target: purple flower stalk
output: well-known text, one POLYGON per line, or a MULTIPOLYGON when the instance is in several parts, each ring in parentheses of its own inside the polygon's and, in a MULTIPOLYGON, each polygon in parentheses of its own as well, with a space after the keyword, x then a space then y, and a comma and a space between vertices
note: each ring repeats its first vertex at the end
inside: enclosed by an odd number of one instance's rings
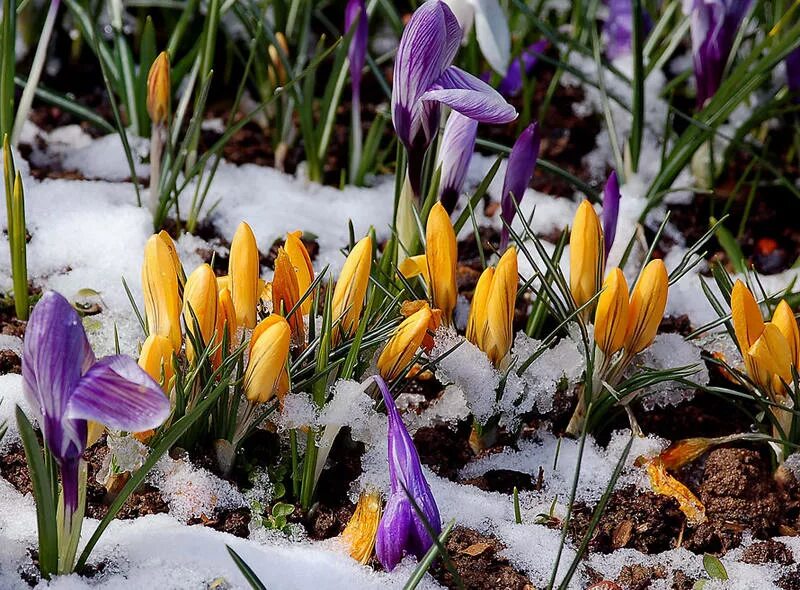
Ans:
POLYGON ((502 192, 501 205, 501 218, 505 221, 501 234, 501 251, 507 247, 509 239, 509 233, 508 229, 517 213, 517 209, 533 176, 539 152, 540 140, 538 124, 534 122, 523 131, 515 142, 508 159, 502 192))
POLYGON ((612 171, 608 178, 604 188, 603 205, 603 228, 605 251, 606 259, 614 242, 617 226, 620 200, 621 196, 617 175, 615 171, 612 171))
POLYGON ((448 118, 442 137, 438 163, 441 168, 440 193, 440 200, 448 213, 452 213, 461 194, 475 146, 478 122, 453 111, 448 118))
POLYGON ((523 76, 528 76, 538 62, 538 56, 544 52, 548 46, 548 42, 545 38, 527 47, 516 59, 512 60, 505 76, 498 85, 498 90, 503 96, 510 97, 518 95, 521 91, 523 87, 523 76))
POLYGON ((156 382, 144 372, 131 357, 118 355, 96 359, 86 336, 80 317, 63 296, 51 291, 44 294, 32 311, 25 336, 22 369, 25 394, 31 406, 39 411, 44 442, 54 457, 61 473, 66 522, 78 508, 79 470, 81 458, 87 444, 87 421, 92 420, 116 430, 139 432, 159 426, 170 414, 170 403, 156 382))
POLYGON ((735 37, 744 17, 750 6, 752 0, 684 0, 684 10, 691 15, 691 29, 694 70, 697 89, 697 105, 700 109, 716 92, 721 84, 724 71, 735 37))
POLYGON ((462 39, 462 31, 450 8, 440 0, 431 0, 422 4, 413 14, 401 37, 395 61, 392 98, 392 118, 396 133, 408 152, 409 181, 415 195, 419 196, 423 156, 439 127, 440 102, 478 122, 501 124, 513 121, 517 115, 516 110, 502 98, 500 94, 478 78, 452 65, 462 39))
POLYGON ((791 93, 796 95, 795 98, 795 102, 800 101, 800 46, 788 54, 785 59, 786 74, 788 87, 791 93))
POLYGON ((393 570, 406 554, 410 553, 421 559, 434 543, 424 521, 438 537, 441 532, 441 521, 437 505, 422 471, 418 453, 383 379, 376 375, 375 380, 382 393, 388 416, 388 457, 391 492, 378 528, 376 540, 376 554, 379 561, 387 571, 393 570), (413 499, 425 519, 421 519, 408 496, 413 499))
POLYGON ((360 102, 360 92, 362 72, 366 59, 368 36, 368 17, 364 0, 348 0, 345 11, 345 19, 344 30, 348 34, 355 23, 356 29, 353 33, 348 51, 350 78, 351 78, 353 102, 360 102))

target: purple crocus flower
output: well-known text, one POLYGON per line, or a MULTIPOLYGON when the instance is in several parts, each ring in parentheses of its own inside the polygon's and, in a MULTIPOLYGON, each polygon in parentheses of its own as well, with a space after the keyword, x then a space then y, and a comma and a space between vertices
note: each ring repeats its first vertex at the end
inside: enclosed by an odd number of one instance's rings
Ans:
POLYGON ((478 122, 454 111, 449 116, 443 133, 437 165, 441 166, 440 199, 448 213, 452 213, 456 205, 464 184, 476 141, 478 122))
POLYGON ((441 520, 435 500, 422 472, 418 453, 383 379, 376 375, 375 380, 382 393, 388 416, 388 457, 391 491, 377 531, 376 544, 376 554, 379 561, 387 571, 393 570, 406 553, 410 553, 421 559, 433 544, 433 539, 408 496, 413 498, 431 530, 438 536, 441 532, 441 520))
POLYGON ((517 115, 516 110, 502 98, 500 94, 478 78, 452 65, 462 37, 462 31, 450 8, 440 0, 431 0, 422 4, 414 13, 404 31, 399 44, 394 67, 392 101, 392 118, 396 133, 408 152, 409 180, 415 195, 419 195, 421 169, 424 155, 438 128, 440 107, 442 103, 470 118, 485 123, 503 124, 514 120, 517 115))
POLYGON ((78 508, 79 464, 87 443, 87 420, 96 421, 116 430, 139 432, 159 426, 170 414, 170 403, 156 382, 144 372, 132 358, 122 355, 109 356, 96 360, 77 312, 61 294, 51 291, 44 294, 32 311, 25 336, 22 369, 25 394, 32 408, 37 409, 44 440, 60 468, 66 515, 71 515, 78 508))
POLYGON ((785 61, 787 82, 790 92, 796 95, 795 97, 795 101, 800 101, 800 48, 799 46, 786 56, 785 61))
MULTIPOLYGON (((605 54, 611 60, 630 54, 632 50, 633 30, 633 5, 632 0, 605 0, 608 8, 608 16, 603 25, 603 31, 605 43, 605 54)), ((648 14, 643 11, 643 27, 645 36, 653 26, 648 14)))
POLYGON ((616 232, 619 210, 619 206, 621 195, 616 171, 612 171, 608 178, 604 188, 603 205, 603 229, 605 249, 605 254, 607 258, 613 244, 616 232))
POLYGON ((533 176, 539 152, 540 140, 538 124, 534 122, 523 131, 515 142, 508 159, 501 200, 501 218, 505 221, 501 234, 501 251, 507 247, 509 239, 509 233, 508 229, 517 213, 517 209, 533 176))
POLYGON ((362 72, 366 59, 368 36, 368 17, 364 0, 348 0, 345 11, 345 19, 344 30, 348 33, 355 22, 357 27, 353 34, 348 50, 349 66, 352 88, 353 102, 360 102, 360 91, 362 72))
POLYGON ((505 76, 498 85, 498 90, 503 96, 510 97, 518 95, 523 87, 523 69, 525 76, 529 75, 537 63, 539 55, 543 53, 548 46, 548 41, 544 39, 530 45, 515 59, 511 62, 505 76))
POLYGON ((744 17, 750 6, 752 0, 684 0, 684 11, 691 16, 691 29, 694 70, 697 89, 697 105, 700 109, 716 92, 722 81, 723 72, 731 51, 735 37, 744 17))

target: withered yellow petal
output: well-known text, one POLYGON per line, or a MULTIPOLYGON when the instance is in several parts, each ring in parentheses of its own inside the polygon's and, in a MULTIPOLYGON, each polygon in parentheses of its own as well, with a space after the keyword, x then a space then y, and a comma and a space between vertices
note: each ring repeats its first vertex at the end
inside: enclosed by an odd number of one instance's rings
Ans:
POLYGON ((145 312, 149 334, 158 334, 168 338, 176 350, 180 349, 182 340, 180 323, 181 309, 181 302, 179 294, 178 273, 168 247, 164 240, 157 235, 153 235, 147 241, 144 252, 144 263, 142 269, 142 284, 144 296, 145 312))
POLYGON ((360 496, 353 515, 342 534, 342 538, 348 546, 351 557, 362 564, 368 563, 372 555, 382 511, 382 500, 380 494, 375 491, 363 491, 360 496))
POLYGON ((570 288, 575 304, 579 307, 587 303, 598 291, 603 272, 604 260, 603 235, 600 221, 594 209, 589 201, 584 200, 578 208, 574 218, 570 235, 570 288))
POLYGON ((645 465, 652 489, 655 493, 674 498, 678 503, 680 509, 686 517, 688 526, 695 527, 706 521, 706 509, 700 500, 682 483, 666 472, 664 465, 660 459, 656 458, 651 460, 645 465))
POLYGON ((595 339, 599 349, 607 356, 611 356, 622 348, 625 342, 629 313, 629 303, 628 286, 623 273, 619 268, 613 268, 609 273, 603 285, 603 289, 599 297, 595 314, 595 339))
POLYGON ((731 293, 731 307, 732 321, 737 341, 743 354, 750 348, 761 335, 764 329, 764 323, 761 311, 757 302, 748 288, 741 280, 736 280, 731 293))
POLYGON ((642 272, 630 298, 628 327, 625 346, 627 353, 634 354, 640 352, 649 346, 655 338, 666 307, 668 292, 668 276, 664 262, 658 258, 649 262, 642 272))
POLYGON ((238 325, 248 328, 253 328, 256 324, 257 303, 260 294, 259 287, 259 276, 260 268, 258 247, 252 230, 247 223, 243 222, 238 227, 231 243, 228 274, 232 298, 236 312, 238 325))
POLYGON ((449 325, 452 321, 452 315, 456 305, 457 296, 456 275, 457 257, 458 253, 455 233, 449 215, 441 203, 437 202, 430 211, 426 228, 426 259, 428 270, 428 284, 433 307, 441 310, 445 324, 449 325))

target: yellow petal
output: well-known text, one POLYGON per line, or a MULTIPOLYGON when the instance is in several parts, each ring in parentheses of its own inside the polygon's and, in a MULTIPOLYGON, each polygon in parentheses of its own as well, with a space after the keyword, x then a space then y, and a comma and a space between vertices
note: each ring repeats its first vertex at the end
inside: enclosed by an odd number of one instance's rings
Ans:
POLYGON ((142 270, 142 281, 145 309, 149 334, 158 334, 168 338, 176 351, 181 348, 181 329, 180 325, 181 305, 178 282, 178 273, 168 247, 164 240, 157 235, 153 235, 147 241, 144 252, 144 262, 142 270))
POLYGON ((611 356, 622 348, 625 341, 629 311, 629 305, 628 286, 623 273, 619 268, 614 268, 610 272, 603 285, 603 290, 599 296, 595 316, 595 339, 598 346, 607 356, 611 356))
MULTIPOLYGON (((301 231, 295 231, 287 234, 284 248, 297 274, 297 281, 300 298, 304 296, 308 290, 314 279, 314 272, 309 253, 306 248, 301 239, 301 231)), ((301 314, 306 315, 310 314, 313 298, 309 295, 303 302, 301 306, 301 314)))
POLYGON ((296 271, 289 257, 284 248, 279 248, 275 263, 275 267, 272 288, 273 311, 287 318, 296 342, 302 345, 305 340, 305 331, 302 313, 299 308, 291 313, 299 301, 300 295, 296 271))
POLYGON ((513 343, 513 323, 518 284, 518 268, 517 253, 515 247, 509 247, 498 263, 492 281, 486 308, 486 326, 482 338, 483 350, 498 369, 510 350, 513 343))
POLYGON ((412 256, 401 261, 398 267, 398 271, 407 279, 422 275, 426 285, 430 283, 428 272, 428 265, 426 255, 422 255, 412 256))
POLYGON ((369 282, 372 260, 372 241, 370 236, 366 236, 355 245, 345 261, 335 287, 332 299, 332 317, 334 322, 338 321, 339 329, 333 331, 332 338, 335 345, 341 337, 349 337, 356 331, 360 317, 369 282))
POLYGON ((244 379, 244 388, 247 399, 254 403, 264 403, 273 397, 278 391, 281 385, 289 354, 291 331, 289 325, 283 317, 273 314, 260 322, 253 331, 249 347, 249 357, 244 379))
POLYGON ((399 376, 411 362, 422 344, 432 319, 432 313, 430 307, 426 305, 402 322, 395 331, 378 358, 377 365, 382 377, 388 381, 392 380, 399 376))
POLYGON ((241 222, 231 242, 228 273, 232 298, 236 312, 238 325, 248 328, 253 328, 256 324, 257 303, 260 294, 259 287, 259 275, 260 269, 259 254, 255 237, 248 223, 241 222))
POLYGON ((175 243, 170 235, 165 230, 161 230, 157 235, 162 239, 169 249, 170 255, 173 261, 174 266, 177 271, 180 284, 182 286, 185 282, 186 277, 179 257, 175 243))
POLYGON ((688 526, 695 527, 706 521, 706 512, 703 504, 685 485, 667 473, 665 468, 660 459, 657 457, 647 462, 646 469, 652 489, 655 493, 674 498, 678 503, 680 509, 686 517, 688 526))
POLYGON ((751 377, 765 393, 771 392, 777 395, 781 395, 784 389, 781 380, 787 383, 792 383, 792 374, 791 370, 792 362, 791 352, 789 344, 779 328, 771 322, 765 324, 763 332, 746 353, 749 361, 748 368, 751 377))
POLYGON ((790 306, 785 300, 781 300, 773 314, 772 321, 784 336, 788 343, 793 364, 800 370, 800 333, 797 322, 790 306))
POLYGON ((669 278, 664 263, 659 258, 649 262, 642 272, 630 298, 628 328, 625 347, 627 353, 635 354, 647 348, 655 338, 666 307, 669 278))
POLYGON ((168 339, 159 335, 150 335, 146 339, 141 349, 138 362, 139 366, 156 381, 161 384, 164 391, 169 392, 171 386, 171 382, 174 375, 173 362, 174 349, 168 339))
POLYGON ((692 461, 699 457, 715 444, 715 439, 700 437, 696 437, 678 441, 672 444, 659 455, 659 458, 666 469, 675 470, 692 461))
POLYGON ((227 331, 228 350, 231 350, 235 345, 237 329, 236 315, 235 310, 230 292, 228 288, 224 288, 219 291, 218 298, 217 327, 217 334, 221 341, 224 335, 227 331))
POLYGON ((758 304, 750 291, 741 280, 737 280, 733 287, 731 294, 731 311, 734 330, 740 349, 743 354, 750 348, 761 335, 764 329, 764 321, 758 304))
MULTIPOLYGON (((202 264, 189 275, 184 290, 183 318, 187 334, 193 334, 194 338, 202 341, 203 346, 207 346, 213 342, 217 324, 218 291, 215 274, 208 264, 202 264), (197 325, 201 331, 198 335, 195 331, 197 325)), ((191 362, 194 358, 195 352, 190 338, 187 338, 186 345, 187 358, 191 362)))
POLYGON ((570 235, 570 289, 576 306, 581 307, 597 293, 602 278, 604 261, 603 236, 600 221, 593 207, 588 201, 584 200, 578 208, 575 215, 570 235))
POLYGON ((354 513, 342 534, 342 538, 348 546, 351 557, 362 564, 368 563, 372 555, 382 511, 382 502, 380 494, 375 491, 363 491, 360 496, 354 513))
POLYGON ((487 327, 486 323, 488 302, 495 271, 493 267, 489 267, 482 272, 474 291, 466 331, 466 338, 482 350, 484 350, 483 341, 483 335, 487 327))
POLYGON ((426 228, 426 258, 428 269, 428 284, 433 307, 441 310, 445 324, 449 325, 452 321, 452 315, 455 308, 457 297, 456 275, 457 255, 458 255, 456 237, 449 215, 441 203, 437 202, 430 211, 426 228))
POLYGON ((170 63, 168 53, 163 50, 154 61, 150 68, 147 79, 147 95, 146 104, 147 110, 152 122, 156 125, 161 125, 165 124, 169 115, 171 90, 170 81, 170 63))

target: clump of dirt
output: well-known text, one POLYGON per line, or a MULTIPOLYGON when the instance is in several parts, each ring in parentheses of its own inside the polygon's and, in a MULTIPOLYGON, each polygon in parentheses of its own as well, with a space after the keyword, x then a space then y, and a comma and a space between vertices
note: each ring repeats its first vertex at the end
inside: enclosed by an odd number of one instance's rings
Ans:
POLYGON ((23 447, 20 443, 15 443, 10 446, 5 454, 0 457, 0 475, 22 494, 32 493, 32 485, 23 447))
POLYGON ((421 428, 414 434, 414 443, 419 453, 421 462, 428 467, 438 475, 454 480, 458 477, 458 471, 468 463, 474 456, 469 444, 469 438, 471 431, 471 423, 467 421, 460 421, 455 430, 445 425, 439 425, 421 428))
MULTIPOLYGON (((676 547, 685 525, 685 518, 674 499, 649 492, 641 492, 631 485, 613 492, 605 511, 596 527, 589 545, 589 550, 605 553, 627 547, 649 554, 665 551, 676 547)), ((576 503, 570 525, 570 532, 575 542, 580 543, 588 531, 593 511, 586 504, 576 503)))
POLYGON ((512 470, 502 469, 489 470, 481 476, 464 480, 460 483, 472 485, 485 491, 496 492, 507 494, 512 494, 515 488, 519 491, 524 491, 541 490, 543 486, 543 472, 540 466, 539 475, 535 481, 531 474, 512 470))
POLYGON ((771 539, 754 543, 745 549, 742 554, 741 561, 747 563, 754 564, 777 563, 783 565, 790 565, 795 563, 792 551, 782 542, 771 539))
POLYGON ((249 525, 251 518, 250 510, 245 507, 234 509, 218 510, 213 517, 208 517, 204 515, 190 519, 187 524, 191 525, 196 524, 200 524, 214 529, 218 531, 228 533, 238 537, 245 538, 249 538, 249 525))
POLYGON ((740 544, 743 531, 750 530, 755 537, 763 539, 776 532, 782 511, 780 494, 766 461, 759 453, 748 449, 736 448, 720 448, 709 453, 705 463, 702 480, 697 495, 705 506, 708 520, 699 526, 687 541, 686 547, 694 552, 724 553, 740 544))
POLYGON ((623 566, 616 580, 619 585, 625 590, 647 590, 655 580, 665 579, 667 575, 666 568, 662 565, 648 566, 637 564, 623 566))
MULTIPOLYGON (((483 535, 472 529, 459 526, 454 528, 447 540, 446 547, 455 569, 467 590, 533 590, 534 588, 528 577, 514 568, 507 559, 497 554, 505 547, 499 540, 492 536, 483 535)), ((457 587, 455 578, 441 561, 431 572, 439 582, 450 588, 457 587)))
POLYGON ((21 358, 17 353, 11 350, 6 349, 4 350, 0 350, 0 374, 8 374, 10 373, 21 374, 21 358))

